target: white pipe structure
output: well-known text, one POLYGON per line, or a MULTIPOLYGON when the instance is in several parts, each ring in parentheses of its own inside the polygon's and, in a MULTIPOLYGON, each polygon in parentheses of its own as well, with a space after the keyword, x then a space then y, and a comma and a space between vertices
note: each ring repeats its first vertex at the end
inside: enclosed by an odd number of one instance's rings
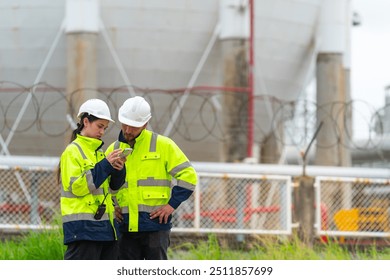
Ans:
MULTIPOLYGON (((302 167, 297 165, 260 164, 230 163, 206 162, 192 162, 195 169, 199 172, 229 173, 236 174, 253 174, 276 175, 302 176, 302 167)), ((349 167, 309 166, 306 167, 306 168, 306 175, 311 176, 345 177, 363 178, 372 179, 376 178, 381 179, 390 179, 390 169, 382 168, 371 168, 349 167)))
MULTIPOLYGON (((318 31, 318 35, 321 43, 319 46, 319 52, 326 53, 339 53, 344 54, 348 51, 347 41, 348 31, 347 33, 348 28, 350 17, 346 17, 346 12, 350 7, 349 0, 328 0, 323 2, 321 11, 318 31)), ((345 62, 350 63, 347 59, 345 62)))
MULTIPOLYGON (((297 176, 302 175, 302 166, 296 165, 261 164, 233 163, 206 162, 192 162, 195 169, 199 172, 207 173, 246 174, 280 175, 297 176)), ((350 167, 309 166, 306 166, 306 174, 310 176, 344 177, 348 177, 374 179, 390 179, 390 169, 384 168, 372 168, 350 167)), ((44 157, 22 156, 0 156, 0 166, 32 168, 57 168, 59 161, 59 157, 44 157)))
POLYGON ((8 155, 10 156, 0 156, 0 166, 11 168, 15 168, 17 167, 30 169, 39 168, 53 169, 57 167, 59 162, 59 158, 57 157, 46 157, 24 156, 14 156, 8 155))
POLYGON ((99 0, 67 0, 66 2, 65 13, 66 25, 64 30, 66 34, 73 33, 99 33, 100 5, 99 0))

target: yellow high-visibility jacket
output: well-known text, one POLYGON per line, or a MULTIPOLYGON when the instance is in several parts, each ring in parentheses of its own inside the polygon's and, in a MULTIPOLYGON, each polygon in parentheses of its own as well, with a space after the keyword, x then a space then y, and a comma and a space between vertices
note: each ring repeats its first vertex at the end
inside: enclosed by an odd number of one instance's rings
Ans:
MULTIPOLYGON (((120 227, 120 231, 127 232, 169 230, 172 226, 170 216, 167 224, 160 224, 158 219, 151 220, 149 214, 153 210, 164 205, 168 204, 176 209, 181 203, 189 198, 193 192, 197 183, 197 175, 195 170, 186 156, 176 144, 169 138, 144 129, 136 139, 132 153, 126 158, 126 177, 124 185, 117 192, 113 193, 113 201, 121 208, 124 220, 120 227)), ((107 150, 106 154, 119 147, 123 149, 129 147, 121 131, 118 140, 110 145, 107 150)))
POLYGON ((108 178, 114 169, 107 160, 101 148, 103 144, 102 140, 77 135, 76 139, 66 147, 60 158, 60 174, 61 196, 60 201, 64 235, 64 244, 68 244, 72 242, 80 240, 103 241, 112 241, 116 239, 116 235, 113 221, 114 215, 114 209, 110 192, 108 178), (99 205, 104 202, 106 205, 106 211, 100 220, 93 219, 99 205))

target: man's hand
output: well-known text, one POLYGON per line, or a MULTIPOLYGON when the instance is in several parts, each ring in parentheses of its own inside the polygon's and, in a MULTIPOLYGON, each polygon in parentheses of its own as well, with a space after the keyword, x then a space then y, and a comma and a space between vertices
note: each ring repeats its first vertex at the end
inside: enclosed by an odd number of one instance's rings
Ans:
POLYGON ((115 206, 115 219, 119 222, 117 223, 122 223, 123 221, 123 216, 121 210, 122 209, 118 206, 115 206))
POLYGON ((160 224, 164 222, 165 225, 168 221, 169 216, 173 213, 175 209, 171 206, 168 204, 166 205, 161 207, 155 210, 150 213, 150 219, 154 219, 158 217, 159 218, 159 222, 160 224))

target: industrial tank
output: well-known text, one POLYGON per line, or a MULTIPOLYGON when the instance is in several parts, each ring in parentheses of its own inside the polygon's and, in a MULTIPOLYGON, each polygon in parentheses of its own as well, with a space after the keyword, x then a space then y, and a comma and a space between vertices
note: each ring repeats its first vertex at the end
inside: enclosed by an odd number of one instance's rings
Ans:
MULTIPOLYGON (((278 162, 285 144, 283 122, 295 107, 294 103, 303 95, 308 84, 314 79, 316 58, 320 51, 346 51, 349 1, 298 0, 168 0, 164 1, 122 0, 76 0, 61 1, 39 0, 21 0, 19 1, 1 1, 0 6, 0 76, 1 113, 4 117, 0 127, 2 154, 19 155, 58 156, 68 141, 69 132, 76 121, 75 115, 79 104, 87 98, 98 97, 107 101, 116 120, 117 109, 125 99, 136 94, 145 96, 151 102, 153 114, 149 127, 159 133, 171 136, 183 149, 190 159, 198 161, 241 161, 247 158, 276 157, 269 161, 278 162), (346 42, 340 46, 340 39, 328 41, 330 30, 346 42)), ((117 122, 106 134, 104 139, 107 144, 116 139, 121 125, 117 122)), ((315 129, 316 121, 311 121, 311 130, 315 129)), ((349 68, 347 55, 345 67, 349 68)))

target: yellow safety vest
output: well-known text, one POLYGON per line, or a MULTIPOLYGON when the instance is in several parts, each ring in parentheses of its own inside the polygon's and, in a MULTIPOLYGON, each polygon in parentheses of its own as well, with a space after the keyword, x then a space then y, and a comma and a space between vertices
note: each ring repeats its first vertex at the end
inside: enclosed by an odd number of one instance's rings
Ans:
MULTIPOLYGON (((167 204, 171 197, 171 190, 174 184, 193 192, 197 183, 197 175, 195 170, 185 155, 175 143, 171 139, 144 129, 137 138, 133 148, 133 152, 126 158, 126 178, 125 183, 117 192, 113 193, 113 200, 121 207, 122 213, 129 214, 128 229, 129 232, 143 231, 139 227, 138 212, 145 212, 149 213, 160 206, 167 204)), ((106 154, 117 148, 126 148, 130 147, 127 143, 116 141, 108 147, 106 154)))

